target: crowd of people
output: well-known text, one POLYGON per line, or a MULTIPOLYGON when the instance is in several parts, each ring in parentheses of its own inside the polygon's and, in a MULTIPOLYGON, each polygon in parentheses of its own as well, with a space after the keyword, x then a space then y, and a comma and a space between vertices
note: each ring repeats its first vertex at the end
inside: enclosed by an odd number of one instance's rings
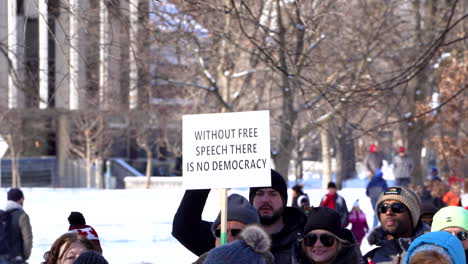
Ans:
POLYGON ((370 228, 357 199, 349 210, 343 197, 338 193, 336 183, 329 182, 327 191, 317 207, 312 207, 308 196, 301 185, 292 186, 292 204, 288 206, 287 186, 281 174, 271 169, 271 186, 250 188, 248 200, 238 194, 232 194, 228 197, 227 216, 227 244, 221 245, 219 241, 220 216, 213 222, 202 220, 202 213, 210 190, 187 190, 174 217, 172 235, 184 246, 200 258, 195 263, 256 263, 295 264, 318 263, 327 264, 346 263, 383 264, 404 263, 413 264, 432 263, 457 264, 468 263, 468 209, 446 203, 443 194, 439 205, 432 195, 432 185, 445 184, 442 180, 434 178, 430 180, 431 184, 421 189, 412 185, 388 187, 382 176, 382 171, 378 167, 367 187, 367 192, 375 212, 376 223, 370 228), (365 236, 373 249, 368 252, 361 252, 360 245, 365 236))
MULTIPOLYGON (((333 264, 343 263, 374 264, 380 263, 387 264, 394 263, 417 264, 430 263, 457 264, 468 263, 468 178, 463 181, 457 178, 441 179, 437 170, 432 169, 432 176, 421 186, 411 184, 407 175, 413 165, 406 158, 405 150, 400 148, 399 155, 402 168, 398 168, 402 176, 395 178, 399 184, 389 187, 383 176, 378 155, 368 159, 368 170, 372 169, 366 191, 374 210, 374 221, 372 227, 368 225, 365 214, 360 207, 360 201, 356 199, 349 211, 346 201, 337 191, 337 185, 333 182, 328 183, 327 192, 320 200, 317 207, 312 206, 308 195, 299 184, 292 187, 292 204, 288 206, 288 187, 283 176, 271 169, 271 186, 250 187, 248 199, 238 194, 230 194, 227 200, 227 225, 226 244, 222 244, 221 213, 212 222, 201 219, 210 190, 186 190, 173 220, 172 235, 185 247, 199 257, 194 263, 202 264, 221 263, 230 264, 234 263, 305 264, 310 263, 333 264), (364 238, 374 247, 368 252, 361 252, 360 246, 364 238)), ((81 212, 71 212, 68 218, 69 228, 51 246, 44 256, 43 264, 95 264, 108 263, 102 255, 103 250, 96 230, 87 223, 81 212)), ((25 264, 31 254, 32 244, 32 230, 29 217, 23 208, 25 198, 21 189, 13 188, 8 191, 6 209, 0 211, 0 264, 25 264)), ((377 153, 376 147, 371 147, 371 153, 377 153)))

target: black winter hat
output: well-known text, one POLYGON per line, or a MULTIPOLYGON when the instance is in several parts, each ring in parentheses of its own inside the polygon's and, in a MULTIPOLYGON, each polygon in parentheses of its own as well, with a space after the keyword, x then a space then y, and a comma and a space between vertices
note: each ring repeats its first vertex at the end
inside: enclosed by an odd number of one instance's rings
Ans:
POLYGON ((253 199, 255 195, 257 190, 264 188, 272 188, 279 192, 283 200, 285 206, 286 206, 288 198, 287 189, 287 185, 282 175, 280 174, 276 171, 272 169, 271 170, 271 186, 259 187, 251 187, 249 193, 249 199, 250 203, 253 203, 253 199))
POLYGON ((300 236, 303 237, 309 232, 313 230, 320 229, 326 230, 334 234, 338 237, 342 238, 342 230, 340 217, 336 210, 332 209, 328 207, 314 207, 310 209, 308 217, 307 222, 304 228, 304 233, 300 236))
POLYGON ((24 198, 23 192, 18 188, 12 188, 8 191, 7 196, 7 200, 14 201, 16 202, 23 198, 24 198))
POLYGON ((108 262, 102 255, 95 251, 88 251, 79 255, 79 257, 72 263, 75 264, 109 264, 108 262))
POLYGON ((79 212, 71 212, 71 213, 68 218, 69 224, 72 226, 77 226, 86 225, 86 222, 84 216, 79 212))
POLYGON ((329 182, 327 188, 327 189, 331 188, 335 188, 336 189, 337 188, 335 183, 333 182, 329 182))
MULTIPOLYGON (((256 224, 260 223, 260 221, 257 210, 242 196, 238 194, 232 194, 228 197, 227 214, 227 221, 238 221, 243 223, 247 225, 250 224, 256 224)), ((212 231, 214 232, 216 228, 217 228, 221 221, 221 213, 219 213, 218 216, 212 225, 212 231)))

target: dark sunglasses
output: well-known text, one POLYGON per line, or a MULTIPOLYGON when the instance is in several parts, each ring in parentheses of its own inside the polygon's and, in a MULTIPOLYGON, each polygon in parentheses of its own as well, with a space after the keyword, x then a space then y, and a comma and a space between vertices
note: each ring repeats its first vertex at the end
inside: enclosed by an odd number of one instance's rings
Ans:
POLYGON ((330 247, 334 245, 336 238, 335 236, 326 234, 319 235, 313 234, 308 234, 303 239, 305 246, 310 247, 312 247, 317 241, 319 239, 322 245, 326 247, 330 247))
POLYGON ((405 205, 401 203, 397 203, 389 204, 383 203, 385 204, 380 204, 378 210, 379 208, 379 212, 383 214, 386 213, 387 213, 388 209, 390 209, 395 213, 402 213, 407 211, 407 209, 405 205))
POLYGON ((468 232, 464 231, 460 231, 462 232, 459 232, 455 235, 457 236, 459 240, 463 241, 468 239, 468 232))
MULTIPOLYGON (((230 229, 226 231, 229 232, 230 232, 232 237, 235 237, 243 230, 239 229, 230 229)), ((216 229, 215 231, 215 235, 216 237, 220 237, 221 233, 221 230, 220 229, 216 229)))

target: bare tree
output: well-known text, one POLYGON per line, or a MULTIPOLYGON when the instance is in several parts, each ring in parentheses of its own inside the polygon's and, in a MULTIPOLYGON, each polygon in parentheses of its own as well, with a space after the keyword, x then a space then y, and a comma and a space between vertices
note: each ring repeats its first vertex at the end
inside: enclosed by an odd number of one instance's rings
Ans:
MULTIPOLYGON (((69 149, 71 153, 85 161, 86 179, 86 187, 91 188, 92 169, 98 160, 102 160, 108 152, 112 142, 112 138, 106 122, 105 113, 90 109, 92 110, 82 110, 78 112, 72 113, 71 118, 69 136, 69 149)), ((95 178, 95 188, 102 188, 102 180, 100 176, 95 178)))

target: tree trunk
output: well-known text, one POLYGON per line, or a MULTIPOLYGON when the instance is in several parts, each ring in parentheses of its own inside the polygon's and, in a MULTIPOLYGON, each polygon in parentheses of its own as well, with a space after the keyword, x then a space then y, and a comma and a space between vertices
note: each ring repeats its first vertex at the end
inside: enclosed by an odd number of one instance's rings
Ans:
POLYGON ((87 188, 91 188, 91 175, 92 165, 92 161, 88 159, 86 159, 86 186, 87 188))
POLYGON ((338 135, 336 151, 336 182, 338 189, 341 189, 343 181, 352 178, 356 175, 355 160, 355 153, 354 142, 352 139, 352 129, 344 123, 340 127, 337 132, 338 135))
POLYGON ((150 189, 151 185, 152 166, 153 156, 152 158, 152 153, 150 149, 146 149, 148 150, 145 150, 147 155, 146 172, 146 189, 150 189))
POLYGON ((408 127, 408 154, 413 158, 415 167, 411 178, 411 182, 418 185, 422 185, 424 177, 422 168, 421 163, 421 156, 423 144, 423 140, 425 136, 425 126, 422 122, 418 122, 408 127))
POLYGON ((99 45, 100 49, 99 58, 99 97, 100 105, 101 109, 109 109, 110 105, 109 98, 110 100, 110 93, 107 91, 111 88, 108 87, 109 73, 109 31, 108 27, 109 25, 109 12, 104 0, 100 0, 100 20, 99 45))
POLYGON ((88 137, 87 136, 86 143, 86 176, 87 182, 86 180, 87 186, 87 188, 91 188, 91 170, 93 162, 92 163, 91 154, 91 143, 88 137))
POLYGON ((8 58, 11 62, 9 70, 8 81, 8 108, 13 109, 18 107, 18 89, 17 85, 19 80, 17 79, 18 75, 18 56, 17 52, 18 48, 17 17, 17 1, 8 1, 8 50, 8 58))
POLYGON ((282 20, 281 7, 282 6, 279 0, 276 1, 277 15, 277 22, 279 30, 278 37, 279 35, 279 63, 281 70, 280 72, 282 97, 283 100, 282 105, 282 113, 280 119, 280 130, 279 149, 278 153, 274 158, 275 168, 285 179, 286 183, 288 182, 288 178, 290 162, 292 158, 292 153, 295 146, 295 142, 293 132, 294 125, 297 118, 297 113, 294 109, 294 97, 288 72, 289 72, 287 61, 287 52, 286 31, 282 20))
POLYGON ((45 0, 38 0, 38 9, 39 17, 38 21, 39 27, 39 94, 40 100, 39 105, 40 109, 46 109, 48 104, 48 77, 49 73, 48 66, 48 20, 48 6, 45 0))
POLYGON ((346 168, 345 149, 344 151, 343 144, 343 139, 342 135, 339 135, 338 142, 336 149, 336 184, 338 189, 342 189, 342 183, 345 178, 346 168))
POLYGON ((138 104, 138 68, 136 59, 139 52, 138 47, 137 39, 138 33, 138 12, 139 0, 129 0, 129 39, 130 37, 129 44, 129 108, 133 109, 137 108, 138 104))
POLYGON ((297 152, 297 156, 295 164, 296 184, 297 183, 301 181, 302 181, 303 177, 303 156, 304 152, 305 151, 301 150, 297 152))
POLYGON ((58 112, 57 131, 56 135, 57 139, 56 143, 57 155, 57 165, 58 175, 57 179, 52 181, 52 185, 56 187, 69 187, 71 184, 71 175, 66 173, 66 165, 68 160, 69 154, 69 141, 68 137, 69 133, 69 118, 64 112, 58 112))
POLYGON ((95 172, 94 170, 95 182, 95 187, 99 189, 102 189, 103 185, 102 178, 102 160, 99 159, 95 161, 94 164, 95 172))
POLYGON ((7 141, 9 145, 11 161, 12 184, 13 189, 14 188, 19 188, 21 187, 19 170, 18 161, 18 155, 14 137, 10 134, 9 133, 6 137, 7 141))
MULTIPOLYGON (((80 3, 79 5, 80 0, 70 0, 70 8, 72 9, 72 13, 70 15, 70 24, 69 35, 70 41, 69 54, 70 58, 69 67, 70 80, 69 85, 69 107, 71 110, 75 110, 79 109, 80 105, 80 101, 79 96, 80 93, 79 88, 80 81, 79 76, 79 69, 80 65, 79 56, 79 48, 80 50, 79 41, 79 29, 80 25, 79 16, 80 3)), ((87 183, 90 184, 90 182, 87 183)))
POLYGON ((322 126, 320 134, 321 138, 322 152, 322 163, 323 171, 322 186, 324 189, 326 188, 328 183, 332 180, 331 169, 331 162, 330 147, 329 136, 328 127, 328 123, 324 123, 322 126))

